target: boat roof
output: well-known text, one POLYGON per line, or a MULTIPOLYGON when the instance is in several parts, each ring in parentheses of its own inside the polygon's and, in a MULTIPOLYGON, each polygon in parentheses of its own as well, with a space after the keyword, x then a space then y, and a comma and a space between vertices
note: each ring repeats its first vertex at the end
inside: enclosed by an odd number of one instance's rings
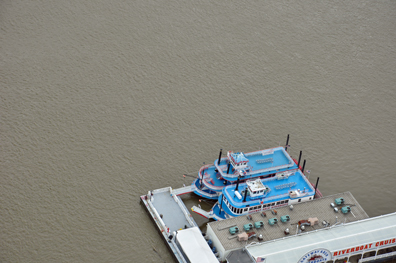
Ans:
MULTIPOLYGON (((256 213, 250 214, 253 220, 249 220, 246 216, 240 216, 229 219, 212 222, 208 223, 208 227, 212 229, 217 238, 226 251, 242 248, 246 246, 246 242, 238 242, 229 232, 229 226, 237 226, 242 232, 244 224, 252 223, 260 221, 264 221, 264 227, 259 229, 253 229, 257 235, 262 234, 264 241, 270 241, 278 239, 285 238, 284 229, 289 228, 291 235, 296 234, 296 226, 298 221, 307 219, 317 217, 320 223, 312 227, 306 227, 305 232, 314 231, 323 228, 322 222, 327 221, 330 225, 334 225, 337 221, 342 223, 346 223, 368 218, 366 213, 350 192, 346 192, 320 198, 305 202, 294 204, 292 210, 287 206, 277 208, 277 215, 273 215, 270 210, 265 211, 266 217, 261 216, 261 213, 256 213), (330 205, 335 199, 340 197, 344 198, 345 204, 349 204, 351 208, 351 212, 346 214, 340 213, 335 213, 330 205), (269 225, 268 220, 272 218, 278 218, 278 223, 274 225, 269 225), (284 215, 289 215, 290 221, 284 223, 279 219, 284 215)), ((257 241, 256 237, 255 239, 248 242, 257 241)), ((282 260, 277 262, 283 262, 282 260)))
POLYGON ((219 261, 211 250, 198 227, 193 227, 186 229, 177 231, 176 238, 185 255, 186 255, 191 263, 199 263, 203 262, 214 263, 218 263, 219 261))
MULTIPOLYGON (((289 198, 289 190, 295 190, 300 189, 300 191, 304 191, 308 192, 308 196, 310 195, 314 195, 314 188, 305 176, 299 170, 290 171, 291 174, 287 178, 283 179, 278 179, 277 177, 273 177, 260 180, 264 185, 270 188, 269 192, 262 201, 265 203, 270 202, 274 202, 280 200, 284 200, 285 198, 289 198)), ((250 203, 256 203, 261 200, 256 198, 254 199, 247 195, 246 202, 242 202, 234 193, 236 185, 231 185, 223 188, 223 192, 227 197, 228 200, 232 202, 233 206, 241 208, 250 203)), ((247 188, 247 183, 240 183, 238 189, 239 193, 247 188)))
MULTIPOLYGON (((250 171, 246 175, 253 177, 261 177, 281 171, 289 170, 298 168, 297 165, 283 147, 277 147, 269 149, 263 150, 246 153, 238 153, 238 156, 242 156, 248 160, 248 166, 250 167, 250 171)), ((214 163, 216 168, 224 179, 231 181, 236 181, 240 173, 231 173, 227 174, 228 158, 224 157, 226 158, 221 158, 220 164, 218 164, 218 158, 214 163)))

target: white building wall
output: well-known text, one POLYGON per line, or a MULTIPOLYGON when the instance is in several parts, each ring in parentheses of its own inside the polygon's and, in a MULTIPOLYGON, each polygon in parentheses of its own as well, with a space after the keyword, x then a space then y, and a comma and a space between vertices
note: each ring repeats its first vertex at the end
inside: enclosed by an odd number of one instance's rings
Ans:
POLYGON ((212 240, 214 248, 215 246, 217 250, 217 251, 219 254, 220 261, 221 260, 225 260, 225 250, 217 236, 214 233, 210 225, 211 224, 207 224, 207 227, 206 236, 208 236, 208 238, 212 240))

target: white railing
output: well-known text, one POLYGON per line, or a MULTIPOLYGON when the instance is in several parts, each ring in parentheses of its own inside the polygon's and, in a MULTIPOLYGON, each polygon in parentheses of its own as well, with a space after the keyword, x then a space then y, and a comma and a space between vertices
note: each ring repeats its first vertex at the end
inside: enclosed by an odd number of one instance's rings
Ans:
POLYGON ((199 180, 201 177, 202 179, 202 171, 210 167, 211 166, 213 165, 209 164, 207 165, 205 165, 201 167, 198 173, 199 180))
POLYGON ((195 186, 196 185, 192 186, 191 185, 189 186, 185 186, 180 188, 174 189, 172 190, 172 194, 177 195, 183 194, 186 193, 193 191, 195 190, 193 190, 195 186))
POLYGON ((170 187, 165 187, 163 188, 157 189, 152 191, 152 193, 160 193, 165 192, 172 191, 172 188, 170 187))
POLYGON ((200 189, 197 189, 193 191, 197 191, 199 194, 211 197, 215 197, 218 196, 218 193, 215 193, 211 194, 204 191, 200 189))
MULTIPOLYGON (((249 172, 246 176, 250 176, 255 175, 260 173, 264 173, 269 171, 273 171, 277 170, 286 169, 293 166, 293 163, 289 163, 284 165, 276 166, 271 167, 262 169, 249 172)), ((219 170, 219 171, 223 177, 235 178, 239 176, 239 173, 228 174, 224 174, 223 171, 219 170)))
POLYGON ((165 231, 167 234, 167 228, 165 224, 158 213, 154 206, 151 203, 150 198, 148 195, 146 201, 147 203, 149 208, 153 214, 154 218, 155 221, 159 222, 159 226, 163 233, 165 231))
POLYGON ((208 183, 211 182, 207 179, 203 179, 203 181, 202 181, 205 186, 211 189, 220 190, 225 186, 216 186, 213 184, 208 183))

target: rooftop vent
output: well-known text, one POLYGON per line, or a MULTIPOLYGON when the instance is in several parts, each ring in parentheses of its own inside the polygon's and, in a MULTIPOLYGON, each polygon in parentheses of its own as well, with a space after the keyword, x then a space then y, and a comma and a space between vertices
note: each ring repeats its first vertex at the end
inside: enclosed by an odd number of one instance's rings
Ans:
POLYGON ((232 227, 229 229, 230 234, 234 235, 234 234, 239 232, 239 228, 236 226, 232 227))
POLYGON ((258 229, 263 227, 264 226, 264 222, 262 221, 258 221, 254 223, 255 228, 257 228, 258 229))
POLYGON ((341 210, 342 213, 347 214, 347 213, 351 212, 351 208, 348 206, 344 206, 346 207, 342 207, 341 210))
POLYGON ((253 228, 253 224, 249 223, 247 225, 246 223, 243 227, 245 231, 248 231, 252 229, 253 228))
POLYGON ((335 203, 336 205, 340 205, 344 204, 344 200, 342 197, 340 198, 335 199, 335 203))
POLYGON ((285 223, 286 222, 290 221, 290 216, 288 215, 283 215, 285 216, 281 216, 281 222, 285 223))
POLYGON ((272 225, 277 224, 278 221, 277 218, 272 218, 268 220, 269 224, 272 225))

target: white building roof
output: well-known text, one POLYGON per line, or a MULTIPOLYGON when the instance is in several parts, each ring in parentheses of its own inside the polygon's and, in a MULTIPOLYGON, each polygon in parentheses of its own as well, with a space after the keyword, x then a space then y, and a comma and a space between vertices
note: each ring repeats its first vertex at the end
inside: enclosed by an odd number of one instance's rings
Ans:
MULTIPOLYGON (((326 228, 297 235, 258 244, 247 247, 248 252, 255 258, 265 258, 265 263, 293 262, 297 262, 308 252, 317 249, 326 249, 330 251, 335 259, 338 255, 334 256, 334 252, 340 251, 344 251, 343 257, 362 253, 361 249, 357 252, 353 252, 349 254, 344 254, 348 248, 362 247, 362 245, 371 244, 371 250, 376 247, 376 242, 391 240, 389 244, 396 238, 396 213, 386 215, 362 220, 345 224, 341 224, 330 228, 326 228)), ((396 243, 392 243, 393 247, 396 243)))
POLYGON ((191 263, 200 263, 204 262, 211 263, 217 263, 219 262, 207 243, 198 227, 195 227, 186 229, 177 232, 176 238, 184 253, 188 258, 191 263))

